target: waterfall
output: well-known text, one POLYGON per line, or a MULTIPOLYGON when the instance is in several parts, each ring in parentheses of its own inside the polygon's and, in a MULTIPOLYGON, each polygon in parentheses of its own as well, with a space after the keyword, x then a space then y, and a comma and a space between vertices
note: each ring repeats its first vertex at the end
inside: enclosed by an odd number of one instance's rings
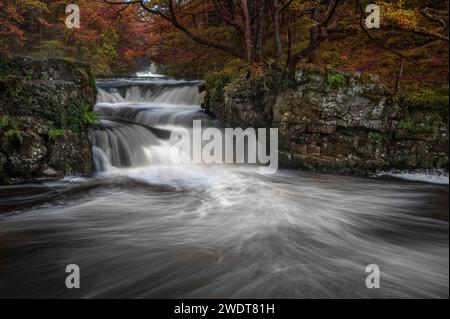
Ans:
POLYGON ((100 89, 98 91, 98 96, 97 98, 98 102, 103 103, 112 103, 110 104, 117 103, 123 103, 126 101, 125 100, 120 94, 117 90, 113 89, 110 92, 100 89))
MULTIPOLYGON (((102 128, 94 130, 93 134, 91 134, 93 143, 97 148, 101 149, 108 160, 110 165, 117 167, 142 166, 150 164, 150 159, 147 155, 146 148, 150 148, 153 145, 158 145, 159 141, 154 134, 144 127, 135 124, 127 125, 121 125, 115 122, 113 122, 102 120, 101 123, 102 128)), ((105 163, 102 163, 101 168, 105 167, 105 163)))
POLYGON ((184 155, 167 141, 172 128, 192 128, 192 120, 201 120, 205 127, 221 128, 200 109, 199 83, 147 78, 105 80, 99 81, 99 102, 95 109, 99 119, 90 129, 96 173, 94 178, 68 177, 62 180, 48 180, 0 186, 0 212, 9 212, 0 216, 0 295, 9 298, 204 298, 215 296, 226 298, 449 298, 448 185, 408 181, 393 178, 369 179, 284 169, 270 175, 261 175, 256 167, 248 165, 223 165, 177 164, 184 155), (64 284, 64 268, 70 262, 81 266, 82 289, 68 290, 64 284), (381 273, 381 289, 367 289, 365 282, 368 264, 380 265, 381 273))
POLYGON ((183 83, 166 81, 158 82, 130 82, 120 83, 117 86, 99 85, 98 104, 132 103, 149 104, 149 105, 170 107, 181 106, 200 106, 203 100, 203 95, 199 93, 199 82, 187 82, 183 83))
POLYGON ((113 170, 174 163, 178 160, 175 156, 186 156, 176 151, 168 141, 170 130, 175 127, 191 127, 193 120, 198 119, 212 126, 213 120, 203 113, 200 106, 204 97, 199 92, 199 87, 203 82, 187 81, 176 81, 168 79, 157 79, 139 80, 117 79, 113 81, 104 80, 98 82, 98 99, 95 111, 100 119, 91 130, 90 134, 93 145, 93 152, 96 171, 100 172, 113 170))
POLYGON ((139 77, 164 77, 164 75, 158 74, 157 71, 158 68, 156 64, 154 63, 151 64, 151 65, 147 67, 148 68, 139 72, 136 72, 136 76, 139 77))

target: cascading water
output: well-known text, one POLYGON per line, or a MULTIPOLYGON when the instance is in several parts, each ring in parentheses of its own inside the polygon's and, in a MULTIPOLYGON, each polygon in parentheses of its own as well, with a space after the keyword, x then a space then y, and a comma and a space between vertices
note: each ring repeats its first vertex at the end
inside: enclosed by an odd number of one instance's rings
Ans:
POLYGON ((157 70, 158 68, 156 64, 155 63, 151 63, 146 69, 136 73, 136 76, 139 77, 147 77, 151 78, 158 77, 164 77, 164 75, 158 73, 157 70))
POLYGON ((105 86, 108 84, 104 84, 100 86, 98 101, 102 104, 105 103, 115 104, 120 103, 143 103, 158 106, 164 105, 167 106, 199 106, 201 103, 201 97, 198 91, 198 83, 194 82, 181 84, 176 82, 172 83, 156 83, 136 82, 131 84, 112 86, 105 86))
POLYGON ((253 166, 175 164, 171 145, 166 138, 173 127, 191 127, 193 119, 200 119, 205 126, 216 126, 215 121, 203 113, 200 107, 202 96, 197 92, 201 82, 180 81, 159 77, 103 80, 98 82, 99 94, 96 109, 99 119, 91 131, 97 175, 91 179, 68 178, 61 181, 2 188, 9 201, 0 205, 3 210, 17 213, 0 217, 0 297, 109 297, 201 298, 214 297, 254 298, 389 297, 449 297, 448 185, 389 179, 366 179, 283 170, 274 175, 260 175, 253 166), (66 264, 80 265, 83 289, 67 290, 64 284, 66 264), (381 289, 368 289, 365 284, 366 268, 370 264, 377 264, 381 271, 381 289))
POLYGON ((200 82, 182 82, 170 80, 135 81, 109 82, 99 83, 98 103, 96 109, 100 119, 90 133, 95 150, 94 155, 97 171, 106 171, 116 168, 131 168, 169 164, 177 159, 170 159, 169 154, 173 154, 172 145, 167 141, 171 129, 175 127, 189 127, 195 119, 211 123, 211 119, 203 113, 200 107, 202 96, 199 92, 200 82))

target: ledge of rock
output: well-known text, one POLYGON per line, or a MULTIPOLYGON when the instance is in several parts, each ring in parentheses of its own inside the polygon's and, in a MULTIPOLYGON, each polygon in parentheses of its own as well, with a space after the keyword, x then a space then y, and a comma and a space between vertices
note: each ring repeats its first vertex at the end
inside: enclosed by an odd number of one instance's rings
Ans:
POLYGON ((0 55, 0 184, 16 179, 25 179, 47 177, 60 177, 68 175, 90 175, 92 168, 92 150, 88 132, 88 128, 96 98, 97 91, 93 74, 88 66, 84 64, 60 59, 36 59, 25 57, 0 55))
POLYGON ((302 168, 315 171, 347 173, 359 175, 367 175, 378 170, 393 169, 421 169, 440 168, 448 170, 448 102, 441 105, 418 105, 406 100, 395 100, 378 81, 376 77, 342 73, 328 73, 315 70, 298 70, 293 78, 287 81, 276 73, 255 77, 241 77, 228 82, 215 79, 206 83, 207 92, 203 106, 209 113, 214 115, 227 126, 236 127, 274 127, 279 129, 279 154, 280 164, 285 167, 302 168))

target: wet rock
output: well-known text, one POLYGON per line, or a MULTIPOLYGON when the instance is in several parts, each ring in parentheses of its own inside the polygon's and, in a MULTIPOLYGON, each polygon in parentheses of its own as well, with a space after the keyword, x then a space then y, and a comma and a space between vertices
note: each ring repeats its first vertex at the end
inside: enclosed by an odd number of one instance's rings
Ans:
POLYGON ((58 174, 55 170, 51 168, 48 168, 46 169, 42 172, 45 176, 51 177, 54 177, 58 175, 58 174))

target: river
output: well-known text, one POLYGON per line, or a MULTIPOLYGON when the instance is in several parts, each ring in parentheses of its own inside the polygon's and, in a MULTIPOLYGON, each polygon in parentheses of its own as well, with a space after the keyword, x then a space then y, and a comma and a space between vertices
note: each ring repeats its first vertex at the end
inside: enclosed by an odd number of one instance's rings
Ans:
POLYGON ((444 180, 420 181, 393 177, 363 178, 281 169, 274 175, 260 175, 257 167, 246 165, 199 165, 174 163, 166 133, 175 127, 187 127, 197 118, 207 127, 219 124, 202 112, 200 106, 202 96, 197 92, 201 82, 152 77, 102 80, 98 82, 99 94, 96 112, 100 119, 91 130, 96 173, 90 178, 68 177, 58 181, 40 181, 0 187, 0 257, 0 297, 69 298, 341 298, 449 298, 448 175, 444 180), (67 264, 76 264, 80 267, 81 289, 66 289, 67 264), (375 263, 380 269, 380 289, 367 289, 365 267, 375 263))

